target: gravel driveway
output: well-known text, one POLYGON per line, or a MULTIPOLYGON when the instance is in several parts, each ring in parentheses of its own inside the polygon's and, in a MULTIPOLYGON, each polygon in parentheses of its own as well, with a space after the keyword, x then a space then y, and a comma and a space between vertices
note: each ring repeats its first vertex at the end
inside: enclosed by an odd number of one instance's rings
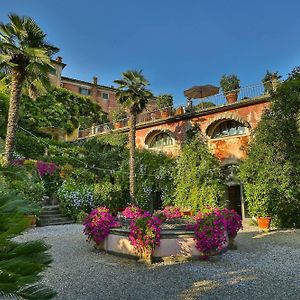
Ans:
POLYGON ((54 260, 50 268, 44 274, 43 283, 53 287, 58 293, 57 299, 69 300, 86 299, 209 299, 300 299, 300 230, 288 230, 274 231, 266 234, 258 232, 255 227, 248 226, 237 236, 238 250, 225 253, 220 261, 214 262, 197 261, 171 264, 161 263, 148 266, 136 262, 132 260, 117 257, 103 253, 98 253, 94 251, 92 244, 87 243, 83 234, 81 225, 70 225, 52 226, 30 229, 20 240, 43 239, 52 246, 51 250, 54 260))

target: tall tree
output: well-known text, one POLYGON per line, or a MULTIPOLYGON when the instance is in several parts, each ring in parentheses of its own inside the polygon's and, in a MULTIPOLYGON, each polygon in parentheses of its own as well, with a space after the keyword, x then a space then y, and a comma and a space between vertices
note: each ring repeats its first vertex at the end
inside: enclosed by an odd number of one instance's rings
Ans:
POLYGON ((9 14, 10 24, 0 23, 0 70, 11 76, 10 98, 5 149, 4 164, 8 165, 12 160, 18 121, 18 114, 20 103, 22 88, 26 86, 29 95, 34 99, 40 91, 44 91, 49 85, 48 74, 53 68, 51 64, 51 56, 59 50, 49 44, 45 39, 46 35, 31 17, 21 17, 14 14, 9 14))
POLYGON ((279 85, 276 91, 271 95, 271 107, 266 111, 254 133, 249 149, 247 159, 241 164, 240 171, 240 177, 244 184, 244 189, 250 215, 255 216, 272 216, 273 220, 280 226, 295 226, 300 227, 300 134, 298 130, 297 121, 300 109, 300 76, 299 68, 295 68, 288 79, 279 85))
POLYGON ((135 196, 135 147, 136 127, 137 115, 145 109, 149 99, 153 97, 152 93, 146 88, 149 84, 147 80, 143 76, 141 71, 136 71, 131 71, 123 72, 121 80, 113 81, 119 85, 118 90, 116 94, 117 101, 124 106, 129 115, 130 120, 129 143, 130 156, 129 160, 130 172, 130 195, 132 203, 136 203, 135 196))

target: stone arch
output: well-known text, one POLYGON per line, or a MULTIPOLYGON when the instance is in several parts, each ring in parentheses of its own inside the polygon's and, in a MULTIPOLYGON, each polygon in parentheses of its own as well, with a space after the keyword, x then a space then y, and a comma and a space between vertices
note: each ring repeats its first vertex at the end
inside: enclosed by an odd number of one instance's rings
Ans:
POLYGON ((226 121, 228 121, 232 120, 238 122, 242 124, 247 128, 250 133, 251 131, 251 127, 249 123, 242 117, 239 115, 235 113, 226 112, 221 114, 220 114, 215 117, 209 122, 204 130, 205 136, 209 138, 211 138, 212 135, 217 126, 226 121))

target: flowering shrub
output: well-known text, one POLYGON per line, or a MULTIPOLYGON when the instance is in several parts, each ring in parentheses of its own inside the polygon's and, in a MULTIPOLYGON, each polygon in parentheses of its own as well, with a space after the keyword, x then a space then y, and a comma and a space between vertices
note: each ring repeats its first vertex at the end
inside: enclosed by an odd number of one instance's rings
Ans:
POLYGON ((116 227, 120 226, 120 225, 117 221, 110 213, 108 208, 104 207, 98 207, 100 208, 93 209, 85 220, 83 224, 85 228, 84 229, 84 234, 87 235, 87 240, 94 240, 97 245, 98 245, 109 235, 110 231, 110 229, 116 227))
POLYGON ((172 219, 181 218, 182 216, 182 215, 179 208, 177 208, 173 206, 166 206, 162 211, 162 212, 166 219, 172 219))
MULTIPOLYGON (((207 207, 206 210, 208 212, 213 212, 219 214, 220 214, 225 218, 227 231, 230 238, 235 238, 237 234, 238 231, 243 228, 242 225, 242 220, 238 213, 234 210, 231 210, 227 208, 218 209, 220 208, 207 207)), ((197 222, 197 220, 204 217, 206 215, 202 212, 198 212, 195 216, 194 218, 197 222)))
POLYGON ((243 228, 242 225, 242 220, 238 213, 234 210, 230 210, 226 208, 224 208, 220 210, 220 212, 224 217, 226 221, 227 231, 229 237, 231 238, 235 238, 237 234, 238 231, 243 228))
POLYGON ((51 162, 38 161, 37 160, 36 165, 37 170, 42 178, 43 176, 47 175, 51 175, 50 176, 54 174, 54 173, 57 169, 57 167, 55 163, 51 162))
POLYGON ((156 247, 160 245, 160 236, 161 230, 160 226, 162 222, 160 218, 146 211, 140 216, 133 220, 130 225, 130 231, 129 238, 131 245, 133 245, 137 253, 142 257, 148 257, 152 254, 156 247))
POLYGON ((35 160, 20 158, 22 159, 16 159, 12 161, 12 164, 16 166, 24 166, 33 164, 41 177, 43 177, 46 175, 53 175, 58 168, 56 164, 52 162, 39 161, 35 161, 35 160))
POLYGON ((143 213, 141 209, 138 207, 134 205, 129 205, 131 206, 126 207, 124 211, 123 210, 122 214, 125 218, 132 219, 136 219, 138 217, 142 216, 143 213))
POLYGON ((89 212, 94 206, 94 196, 93 191, 91 187, 87 185, 79 185, 73 180, 67 180, 69 181, 64 181, 60 188, 58 189, 57 194, 60 204, 60 205, 66 214, 76 219, 78 213, 82 211, 89 212))
POLYGON ((226 232, 227 228, 226 220, 219 210, 214 210, 213 212, 209 212, 204 214, 203 216, 198 218, 194 227, 196 245, 195 246, 198 250, 204 254, 208 255, 214 251, 218 253, 222 251, 227 241, 227 236, 226 232))

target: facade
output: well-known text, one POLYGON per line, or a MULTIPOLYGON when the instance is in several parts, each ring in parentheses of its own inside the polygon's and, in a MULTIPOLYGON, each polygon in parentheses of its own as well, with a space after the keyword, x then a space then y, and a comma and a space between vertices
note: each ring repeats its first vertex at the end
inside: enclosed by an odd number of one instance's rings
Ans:
MULTIPOLYGON (((228 202, 228 207, 237 210, 244 218, 247 214, 247 210, 244 205, 242 185, 235 176, 237 166, 240 160, 245 159, 252 132, 257 126, 265 109, 269 106, 269 96, 261 84, 240 89, 238 102, 227 103, 224 95, 220 94, 210 96, 204 99, 198 112, 191 110, 183 111, 183 108, 177 110, 175 115, 166 117, 156 110, 155 99, 148 107, 149 112, 138 115, 136 133, 136 146, 140 149, 148 149, 152 151, 162 151, 171 156, 176 156, 180 154, 182 144, 188 131, 197 125, 206 140, 209 148, 220 162, 223 169, 225 181, 227 188, 225 197, 228 202), (213 103, 213 106, 205 107, 208 103, 213 103)), ((65 66, 59 56, 53 63, 56 70, 55 74, 49 75, 53 84, 67 89, 73 92, 88 96, 102 107, 108 114, 118 108, 115 95, 117 89, 99 85, 95 76, 91 83, 61 76, 62 71, 65 66)), ((111 131, 122 132, 129 132, 128 120, 124 119, 121 129, 111 123, 95 125, 91 128, 77 131, 75 135, 66 140, 82 139, 101 134, 106 134, 111 131)), ((191 99, 189 98, 188 107, 192 104, 191 99)))
POLYGON ((200 128, 202 134, 206 140, 210 149, 220 162, 223 170, 226 185, 225 198, 229 208, 235 209, 243 218, 247 217, 247 210, 244 205, 243 196, 243 189, 242 185, 236 177, 236 169, 240 161, 245 158, 252 133, 257 126, 265 109, 270 105, 267 97, 252 99, 222 107, 213 108, 197 113, 171 118, 162 122, 160 121, 137 128, 136 137, 136 141, 137 147, 141 149, 145 148, 155 151, 163 151, 169 155, 176 156, 181 152, 181 145, 185 138, 187 131, 191 128, 196 125, 200 128))
MULTIPOLYGON (((52 61, 55 72, 49 75, 51 83, 56 86, 64 88, 72 92, 80 94, 91 98, 91 100, 95 102, 101 106, 102 110, 110 115, 111 112, 119 108, 121 106, 117 103, 115 95, 117 90, 113 86, 109 87, 107 86, 99 85, 97 77, 93 77, 91 82, 88 82, 72 78, 62 76, 62 72, 66 65, 62 61, 62 57, 58 57, 52 61)), ((156 109, 156 101, 154 100, 148 104, 148 109, 156 109)))
MULTIPOLYGON (((198 112, 185 112, 164 118, 158 116, 154 114, 140 115, 140 120, 136 129, 136 146, 140 149, 148 149, 152 151, 162 151, 171 156, 176 156, 180 154, 182 144, 185 139, 187 132, 197 124, 210 149, 220 162, 223 170, 225 180, 226 188, 225 198, 229 207, 237 210, 244 219, 247 215, 247 210, 244 205, 243 196, 243 189, 242 185, 235 176, 237 167, 240 161, 246 157, 248 145, 251 138, 251 134, 258 124, 265 109, 270 106, 269 95, 264 93, 262 88, 256 93, 259 95, 251 98, 247 97, 242 98, 237 102, 231 104, 225 103, 203 109, 198 112)), ((99 130, 91 131, 83 136, 82 138, 99 134, 105 134, 111 130, 118 132, 126 132, 129 130, 128 126, 120 129, 105 128, 102 124, 99 130)), ((246 90, 247 94, 250 90, 246 90)))

